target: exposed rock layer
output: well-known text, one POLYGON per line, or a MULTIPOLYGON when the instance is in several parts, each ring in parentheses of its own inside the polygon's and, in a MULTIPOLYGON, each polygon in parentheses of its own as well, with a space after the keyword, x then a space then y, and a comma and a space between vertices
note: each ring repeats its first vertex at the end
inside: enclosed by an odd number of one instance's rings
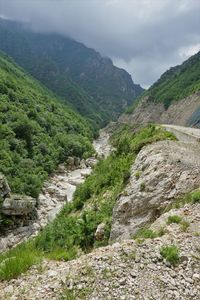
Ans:
POLYGON ((138 229, 144 226, 153 220, 158 216, 169 203, 188 192, 200 186, 200 175, 199 171, 200 165, 200 150, 199 146, 191 145, 179 142, 169 141, 162 141, 147 146, 142 149, 138 155, 134 164, 131 170, 131 174, 130 181, 123 193, 119 198, 114 208, 110 241, 123 240, 132 237, 138 229))
POLYGON ((119 119, 120 122, 125 123, 141 124, 152 123, 169 124, 173 124, 185 126, 193 126, 200 127, 200 91, 184 99, 172 102, 168 109, 165 108, 163 103, 157 103, 149 101, 148 97, 144 97, 139 103, 131 115, 126 114, 122 115, 119 119))

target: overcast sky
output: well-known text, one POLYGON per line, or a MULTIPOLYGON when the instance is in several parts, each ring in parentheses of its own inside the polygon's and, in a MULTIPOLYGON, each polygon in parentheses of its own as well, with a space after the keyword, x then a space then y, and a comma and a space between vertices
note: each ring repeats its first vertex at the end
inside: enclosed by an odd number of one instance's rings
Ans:
POLYGON ((84 43, 88 46, 94 48, 99 51, 102 55, 110 57, 117 66, 125 68, 132 75, 133 79, 136 83, 140 83, 143 87, 147 87, 157 80, 162 73, 171 66, 178 64, 193 54, 200 50, 200 0, 0 0, 0 15, 14 19, 31 22, 35 29, 43 31, 52 31, 64 34, 84 43))

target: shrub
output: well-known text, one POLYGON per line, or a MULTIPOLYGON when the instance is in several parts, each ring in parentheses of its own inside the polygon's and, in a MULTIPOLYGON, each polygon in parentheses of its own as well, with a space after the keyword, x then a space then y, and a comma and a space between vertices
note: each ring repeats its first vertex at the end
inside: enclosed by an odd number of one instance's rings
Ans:
POLYGON ((135 233, 134 239, 138 239, 142 238, 145 239, 149 238, 153 239, 157 237, 162 236, 164 233, 163 227, 162 229, 161 227, 159 231, 153 231, 152 229, 148 228, 141 228, 141 230, 140 228, 136 234, 135 233))
POLYGON ((174 266, 177 265, 180 259, 179 254, 179 250, 177 246, 173 245, 169 246, 162 246, 160 250, 160 253, 166 260, 167 261, 172 265, 174 266))
POLYGON ((190 223, 188 221, 184 220, 182 220, 181 223, 181 227, 182 231, 186 232, 188 229, 190 225, 190 223))
POLYGON ((136 171, 135 173, 135 177, 137 181, 140 177, 141 175, 141 172, 140 171, 136 171))
POLYGON ((200 202, 200 191, 199 190, 192 193, 192 203, 195 203, 200 202))
POLYGON ((141 228, 143 229, 140 229, 134 237, 134 239, 141 238, 145 238, 143 239, 152 238, 150 239, 155 238, 157 237, 157 233, 150 229, 145 228, 141 228))
POLYGON ((141 192, 144 191, 146 186, 144 182, 143 181, 140 185, 140 190, 141 192))
POLYGON ((167 223, 169 224, 173 223, 177 223, 177 224, 181 223, 182 219, 183 218, 177 215, 170 215, 168 218, 167 223))

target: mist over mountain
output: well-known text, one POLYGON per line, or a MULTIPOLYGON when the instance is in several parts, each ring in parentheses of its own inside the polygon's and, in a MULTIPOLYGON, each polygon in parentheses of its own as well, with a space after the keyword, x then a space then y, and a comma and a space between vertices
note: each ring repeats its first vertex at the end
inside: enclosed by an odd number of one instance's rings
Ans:
POLYGON ((144 90, 138 85, 134 84, 131 77, 125 70, 115 67, 110 59, 102 57, 98 52, 74 40, 57 34, 49 33, 47 34, 34 32, 27 26, 23 24, 3 19, 0 19, 0 49, 4 51, 9 55, 32 75, 74 107, 79 113, 96 122, 101 125, 111 119, 115 119, 126 107, 132 103, 135 98, 144 90))

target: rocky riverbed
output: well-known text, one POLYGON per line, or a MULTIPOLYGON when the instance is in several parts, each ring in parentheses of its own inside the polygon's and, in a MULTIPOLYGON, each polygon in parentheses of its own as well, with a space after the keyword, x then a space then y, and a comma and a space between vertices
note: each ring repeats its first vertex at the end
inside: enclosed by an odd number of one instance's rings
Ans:
POLYGON ((37 218, 34 220, 30 220, 29 224, 25 226, 21 226, 14 230, 7 232, 6 236, 0 238, 0 251, 4 251, 25 240, 28 238, 36 236, 41 229, 49 222, 53 220, 60 211, 65 203, 71 201, 76 188, 79 184, 83 183, 86 177, 92 172, 92 168, 97 162, 99 158, 108 156, 111 150, 111 147, 109 143, 109 134, 104 128, 100 132, 99 138, 94 141, 93 145, 97 155, 96 157, 92 157, 85 160, 80 161, 77 159, 71 158, 68 165, 60 165, 56 173, 45 183, 41 193, 38 198, 39 204, 37 210, 37 218))

